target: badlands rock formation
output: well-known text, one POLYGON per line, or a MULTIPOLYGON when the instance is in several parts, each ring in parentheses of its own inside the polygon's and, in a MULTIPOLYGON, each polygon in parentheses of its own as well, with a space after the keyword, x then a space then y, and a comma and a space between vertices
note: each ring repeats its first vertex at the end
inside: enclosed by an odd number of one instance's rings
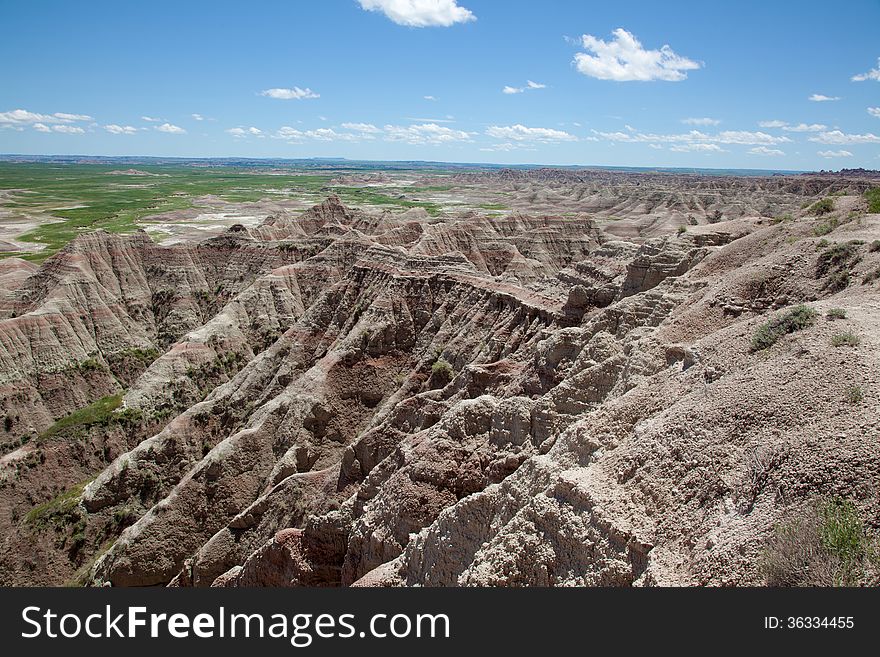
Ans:
MULTIPOLYGON (((277 214, 253 229, 235 225, 223 236, 187 246, 158 247, 145 235, 84 234, 38 268, 14 258, 0 262, 0 400, 5 415, 0 497, 0 576, 4 584, 110 583, 115 586, 762 585, 761 555, 772 528, 821 494, 851 498, 871 530, 880 526, 880 453, 878 419, 880 295, 880 216, 866 213, 862 180, 677 178, 665 221, 645 221, 657 208, 637 194, 606 209, 587 202, 579 212, 429 217, 423 210, 373 213, 343 206, 335 196, 300 215, 277 214), (802 302, 821 314, 814 324, 756 352, 751 338, 760 325, 802 302), (835 190, 834 211, 818 219, 801 208, 835 190), (720 216, 697 212, 692 223, 678 206, 713 196, 699 208, 726 207, 720 216), (858 336, 858 344, 833 346, 832 337, 844 330, 858 336), (845 319, 825 319, 831 307, 845 309, 845 319), (731 212, 732 196, 749 201, 731 212)), ((580 183, 571 172, 490 173, 527 187, 570 196, 580 183)))

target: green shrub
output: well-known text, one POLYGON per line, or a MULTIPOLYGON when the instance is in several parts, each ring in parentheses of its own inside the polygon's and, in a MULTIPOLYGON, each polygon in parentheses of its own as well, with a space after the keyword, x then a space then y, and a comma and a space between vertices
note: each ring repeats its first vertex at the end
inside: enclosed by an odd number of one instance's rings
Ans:
POLYGON ((869 252, 873 252, 872 253, 880 251, 880 240, 873 240, 870 245, 869 248, 869 252))
POLYGON ((783 336, 803 329, 815 324, 818 312, 808 306, 801 304, 784 313, 766 322, 759 327, 753 336, 751 344, 751 351, 755 352, 771 347, 783 336))
POLYGON ((826 313, 826 317, 830 320, 840 320, 845 319, 847 315, 845 310, 841 308, 832 308, 826 313))
POLYGON ((853 385, 848 388, 846 392, 846 396, 847 400, 850 404, 858 404, 862 402, 864 398, 864 393, 860 385, 853 385))
POLYGON ((440 358, 434 362, 431 369, 432 376, 440 378, 444 378, 447 380, 451 380, 453 373, 452 365, 442 358, 440 358))
POLYGON ((837 333, 832 336, 831 342, 834 347, 849 346, 858 346, 860 343, 860 338, 851 331, 845 331, 847 332, 837 333))
POLYGON ((880 213, 880 187, 876 187, 865 192, 865 196, 868 202, 868 211, 871 213, 880 213))
POLYGON ((808 213, 817 216, 821 216, 829 213, 834 210, 834 202, 832 198, 826 197, 816 202, 809 208, 808 213))
POLYGON ((866 582, 871 576, 871 560, 875 555, 875 549, 867 535, 857 509, 850 501, 832 497, 799 512, 798 516, 775 527, 763 555, 762 566, 768 586, 849 586, 866 582))
POLYGON ((677 230, 677 233, 679 236, 685 233, 687 230, 686 226, 682 225, 680 225, 677 230))
POLYGON ((40 439, 47 439, 65 430, 77 427, 88 427, 94 425, 108 425, 114 418, 114 411, 121 405, 123 394, 119 394, 103 397, 83 408, 73 412, 67 416, 58 420, 40 435, 40 439))
POLYGON ((827 248, 819 255, 816 265, 816 278, 828 276, 825 288, 834 291, 838 291, 844 289, 850 284, 851 270, 860 262, 862 257, 858 249, 864 242, 857 240, 851 240, 844 243, 837 243, 827 248))
POLYGON ((830 233, 838 227, 839 223, 835 217, 816 226, 813 231, 816 236, 821 236, 826 235, 830 233))

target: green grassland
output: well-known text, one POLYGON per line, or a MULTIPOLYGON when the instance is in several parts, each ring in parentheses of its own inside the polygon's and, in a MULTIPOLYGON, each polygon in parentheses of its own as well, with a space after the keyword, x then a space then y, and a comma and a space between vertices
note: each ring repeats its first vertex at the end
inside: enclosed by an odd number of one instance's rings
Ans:
POLYGON ((28 259, 41 260, 55 252, 83 231, 99 229, 121 233, 134 231, 138 228, 136 222, 146 216, 192 207, 195 199, 207 195, 213 195, 230 202, 254 201, 280 194, 319 194, 331 179, 329 175, 291 174, 272 174, 251 170, 226 167, 138 166, 137 170, 155 175, 109 174, 122 168, 118 165, 80 164, 10 163, 0 162, 0 190, 17 190, 4 201, 4 208, 14 213, 55 218, 20 236, 20 240, 45 245, 44 249, 37 253, 25 255, 28 259))

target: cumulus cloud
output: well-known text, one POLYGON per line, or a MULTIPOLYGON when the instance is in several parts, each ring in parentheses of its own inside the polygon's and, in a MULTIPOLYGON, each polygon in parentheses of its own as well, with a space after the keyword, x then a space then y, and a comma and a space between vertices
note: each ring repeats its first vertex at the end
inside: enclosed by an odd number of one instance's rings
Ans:
POLYGON ((878 64, 877 68, 871 69, 868 72, 852 76, 851 80, 856 82, 872 80, 876 81, 880 81, 880 58, 878 58, 878 64))
POLYGON ((293 100, 312 99, 319 98, 320 94, 314 92, 309 88, 301 88, 295 86, 291 88, 273 88, 262 91, 260 95, 276 99, 287 100, 293 100))
POLYGON ((668 45, 664 45, 658 50, 646 50, 634 35, 622 28, 618 28, 612 32, 614 38, 608 42, 586 34, 582 36, 582 45, 588 52, 576 53, 574 61, 577 70, 584 75, 604 80, 625 81, 680 81, 687 78, 687 71, 701 68, 702 64, 675 53, 668 45))
POLYGON ((782 150, 769 148, 764 146, 760 146, 749 149, 750 154, 770 156, 782 156, 786 154, 782 150))
POLYGON ((160 125, 155 127, 156 130, 162 132, 172 134, 185 134, 186 130, 180 127, 166 122, 160 125))
POLYGON ((840 100, 840 97, 836 96, 833 97, 821 94, 815 94, 815 93, 808 97, 808 100, 815 102, 823 102, 836 101, 840 100))
POLYGON ((761 121, 758 125, 763 128, 780 128, 784 131, 791 132, 819 132, 827 129, 827 126, 823 124, 811 124, 801 123, 794 125, 788 123, 788 122, 777 120, 773 120, 771 121, 761 121))
POLYGON ((677 144, 670 146, 669 150, 676 152, 727 152, 715 143, 688 143, 686 144, 677 144))
POLYGON ((880 107, 867 107, 867 112, 871 115, 877 118, 880 118, 880 107))
POLYGON ((549 128, 539 127, 529 127, 519 124, 508 126, 491 126, 486 130, 486 134, 495 138, 506 141, 514 141, 519 142, 526 141, 549 142, 576 141, 577 137, 567 132, 549 128))
POLYGON ((522 93, 528 90, 546 89, 546 85, 529 80, 528 79, 526 85, 521 87, 503 86, 502 92, 506 94, 517 94, 522 93))
POLYGON ((720 120, 707 117, 703 117, 701 118, 690 118, 682 119, 681 123, 689 125, 708 126, 715 126, 720 124, 722 122, 720 120))
POLYGON ((340 125, 343 129, 370 134, 376 134, 382 131, 379 128, 372 124, 366 123, 357 123, 347 122, 340 125))
POLYGON ((60 124, 52 126, 52 130, 55 132, 70 134, 83 134, 85 131, 80 127, 76 126, 72 126, 64 124, 60 124))
POLYGON ((455 121, 453 116, 447 114, 446 118, 435 118, 413 117, 405 117, 405 120, 420 123, 454 123, 455 121))
POLYGON ((783 127, 783 131, 794 132, 819 132, 827 129, 827 126, 823 124, 810 124, 800 123, 796 125, 788 125, 783 127))
POLYGON ((838 130, 832 130, 834 131, 822 132, 815 136, 809 138, 809 141, 831 145, 857 144, 874 143, 880 143, 880 137, 872 133, 858 134, 848 134, 838 130))
POLYGON ((359 4, 364 10, 381 12, 396 24, 412 27, 426 27, 435 26, 448 27, 458 23, 463 23, 476 20, 476 16, 469 10, 458 5, 457 0, 359 0, 359 4))
POLYGON ((454 129, 434 123, 425 123, 406 126, 384 125, 385 139, 391 141, 401 141, 411 144, 438 144, 462 141, 472 141, 472 133, 454 129))
POLYGON ((126 134, 128 135, 135 134, 139 131, 136 127, 130 126, 123 126, 115 124, 109 124, 104 126, 104 129, 108 132, 114 134, 126 134))
POLYGON ((0 112, 0 125, 24 126, 39 123, 44 124, 66 124, 92 120, 92 117, 88 115, 57 112, 53 114, 45 114, 37 113, 22 109, 16 109, 5 112, 0 112))
POLYGON ((845 150, 838 150, 836 151, 829 150, 825 151, 818 151, 817 154, 822 157, 827 158, 847 157, 851 157, 854 155, 850 152, 845 150))
POLYGON ((227 133, 237 138, 243 138, 249 136, 263 137, 264 135, 263 131, 256 127, 252 126, 250 127, 237 127, 225 130, 227 133))
POLYGON ((592 131, 598 136, 609 141, 637 143, 707 143, 757 145, 775 145, 792 141, 787 136, 774 136, 763 132, 737 131, 722 131, 715 134, 709 134, 697 130, 693 130, 687 133, 675 134, 667 134, 620 132, 606 132, 592 131))
POLYGON ((505 142, 489 146, 478 149, 483 152, 508 152, 522 149, 525 144, 516 144, 509 142, 505 142))
POLYGON ((141 119, 147 122, 160 122, 163 120, 160 118, 147 116, 145 115, 140 117, 142 118, 141 119))
POLYGON ((61 112, 53 114, 53 116, 63 122, 74 122, 89 121, 94 118, 88 115, 79 114, 59 113, 61 112))

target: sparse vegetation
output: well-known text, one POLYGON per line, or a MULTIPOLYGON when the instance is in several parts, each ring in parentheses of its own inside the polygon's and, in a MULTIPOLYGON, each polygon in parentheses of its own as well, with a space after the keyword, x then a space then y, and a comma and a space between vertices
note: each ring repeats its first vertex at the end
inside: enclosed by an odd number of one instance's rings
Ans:
POLYGON ((873 240, 870 245, 869 248, 869 252, 873 253, 878 252, 880 252, 880 240, 873 240))
POLYGON ((858 511, 852 502, 838 498, 822 501, 803 510, 798 516, 776 527, 768 543, 762 564, 767 583, 771 586, 847 586, 872 583, 871 579, 876 578, 871 561, 876 558, 876 549, 866 532, 858 511))
POLYGON ((771 347, 783 336, 803 329, 815 324, 818 312, 808 306, 801 304, 777 317, 766 322, 759 327, 753 336, 751 344, 751 351, 755 352, 771 347))
POLYGON ((432 375, 451 380, 453 372, 451 364, 441 358, 434 362, 431 369, 432 375))
POLYGON ((817 216, 822 216, 831 212, 834 210, 834 198, 826 197, 816 202, 809 208, 808 213, 817 216))
POLYGON ((819 278, 827 276, 826 289, 837 291, 844 289, 850 284, 852 270, 861 260, 859 249, 863 242, 856 240, 851 240, 844 243, 837 243, 824 250, 817 259, 816 270, 816 277, 819 278))
POLYGON ((681 236, 682 235, 687 232, 687 227, 683 225, 680 225, 677 230, 677 235, 681 236))
POLYGON ((826 313, 826 317, 830 320, 839 320, 846 319, 846 311, 841 308, 832 308, 826 313))
POLYGON ((863 278, 862 281, 863 284, 869 284, 880 278, 880 267, 879 267, 866 273, 863 278))
POLYGON ((851 331, 847 331, 845 332, 837 333, 832 336, 831 342, 834 347, 849 346, 858 346, 861 341, 857 335, 851 331))
POLYGON ((846 393, 847 401, 851 404, 857 404, 862 402, 864 398, 864 393, 860 385, 853 385, 848 388, 846 393))
POLYGON ((826 235, 830 233, 838 227, 839 223, 836 218, 832 218, 816 226, 813 231, 816 236, 821 236, 826 235))
POLYGON ((49 523, 58 524, 67 524, 65 518, 79 503, 85 487, 91 480, 86 480, 63 492, 52 499, 31 509, 25 516, 24 522, 33 525, 45 525, 49 523))
POLYGON ((865 192, 865 197, 868 203, 868 212, 873 213, 880 213, 880 187, 875 187, 865 192))
POLYGON ((63 431, 78 427, 86 428, 95 425, 107 425, 112 421, 114 412, 121 405, 123 394, 120 393, 104 397, 58 420, 39 436, 41 440, 47 439, 63 431))

